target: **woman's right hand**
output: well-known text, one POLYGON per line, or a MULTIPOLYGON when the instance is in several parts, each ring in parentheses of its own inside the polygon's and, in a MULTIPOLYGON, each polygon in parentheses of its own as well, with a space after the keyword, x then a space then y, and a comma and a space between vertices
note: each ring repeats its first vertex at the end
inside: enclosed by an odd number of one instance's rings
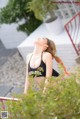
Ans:
POLYGON ((65 76, 70 76, 70 72, 66 71, 65 74, 65 76))
POLYGON ((70 77, 70 72, 66 71, 64 74, 64 77, 63 75, 62 80, 66 79, 69 75, 70 77))

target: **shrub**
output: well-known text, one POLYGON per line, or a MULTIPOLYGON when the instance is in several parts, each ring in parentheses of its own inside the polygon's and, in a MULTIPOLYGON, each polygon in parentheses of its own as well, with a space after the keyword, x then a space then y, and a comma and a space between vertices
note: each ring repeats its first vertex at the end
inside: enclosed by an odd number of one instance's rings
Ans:
POLYGON ((8 101, 7 104, 9 115, 9 119, 80 119, 80 86, 77 82, 76 84, 76 75, 77 77, 78 79, 77 73, 78 75, 80 70, 79 68, 74 72, 76 73, 72 72, 72 73, 69 77, 63 78, 63 75, 59 76, 58 78, 54 79, 54 77, 51 77, 49 80, 49 84, 45 93, 43 95, 42 90, 38 91, 33 91, 32 88, 29 90, 27 95, 22 95, 16 96, 21 100, 17 101, 8 101))

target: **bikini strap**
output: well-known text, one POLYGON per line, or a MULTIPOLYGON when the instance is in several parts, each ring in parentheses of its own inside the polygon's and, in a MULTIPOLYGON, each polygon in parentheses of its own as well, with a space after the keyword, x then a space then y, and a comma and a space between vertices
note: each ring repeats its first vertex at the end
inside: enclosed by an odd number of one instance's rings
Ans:
MULTIPOLYGON (((43 51, 41 55, 41 61, 43 56, 43 51)), ((29 63, 30 63, 33 53, 32 54, 30 58, 29 63)))

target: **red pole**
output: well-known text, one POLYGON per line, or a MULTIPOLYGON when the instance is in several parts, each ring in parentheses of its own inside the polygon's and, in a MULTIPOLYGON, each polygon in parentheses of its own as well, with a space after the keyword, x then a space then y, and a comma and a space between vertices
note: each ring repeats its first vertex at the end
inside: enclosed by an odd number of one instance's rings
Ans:
POLYGON ((75 44, 74 44, 70 34, 69 33, 68 29, 67 28, 65 24, 65 28, 68 34, 73 46, 74 47, 77 54, 78 56, 79 54, 76 48, 75 44))

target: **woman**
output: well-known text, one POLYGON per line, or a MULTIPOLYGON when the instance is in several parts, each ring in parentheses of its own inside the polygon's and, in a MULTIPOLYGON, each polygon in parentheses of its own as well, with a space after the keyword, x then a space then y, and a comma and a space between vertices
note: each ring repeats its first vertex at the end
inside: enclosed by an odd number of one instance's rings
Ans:
MULTIPOLYGON (((25 85, 24 92, 26 95, 29 84, 29 81, 28 80, 30 75, 33 75, 34 79, 34 81, 37 83, 35 84, 39 86, 41 82, 44 82, 46 85, 48 82, 48 77, 55 76, 59 76, 59 73, 55 71, 52 67, 52 65, 53 59, 54 59, 63 66, 65 73, 65 74, 69 75, 69 74, 66 69, 66 68, 63 63, 61 59, 55 55, 56 53, 56 47, 53 41, 52 41, 47 38, 39 38, 33 43, 35 43, 35 47, 33 53, 30 53, 27 57, 27 71, 25 85), (47 78, 44 78, 45 77, 47 78)), ((44 89, 45 91, 45 88, 44 89)))

